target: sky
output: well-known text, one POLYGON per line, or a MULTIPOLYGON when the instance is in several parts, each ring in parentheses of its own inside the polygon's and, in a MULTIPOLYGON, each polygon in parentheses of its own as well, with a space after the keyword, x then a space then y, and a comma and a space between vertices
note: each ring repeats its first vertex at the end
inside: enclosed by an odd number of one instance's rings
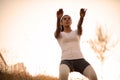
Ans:
MULTIPOLYGON (((101 72, 100 67, 100 62, 96 57, 90 47, 88 43, 86 43, 90 38, 94 39, 96 25, 102 25, 105 30, 107 30, 110 35, 112 35, 111 42, 109 43, 113 43, 120 38, 120 31, 119 33, 120 27, 120 1, 118 0, 63 0, 31 0, 1 0, 0 3, 0 50, 4 53, 2 53, 8 65, 14 64, 18 62, 24 62, 25 65, 30 73, 34 75, 40 73, 48 74, 49 75, 58 76, 59 64, 61 57, 61 50, 58 44, 56 39, 54 37, 54 32, 56 28, 56 12, 59 8, 63 8, 64 12, 64 14, 67 14, 71 16, 73 22, 71 26, 73 30, 75 30, 79 17, 80 8, 86 8, 87 10, 83 25, 83 33, 80 45, 85 58, 92 64, 99 76, 101 72)), ((120 68, 119 70, 120 65, 119 63, 120 59, 119 58, 120 56, 119 52, 120 48, 120 44, 118 41, 118 44, 113 48, 106 52, 106 57, 104 71, 105 80, 119 80, 120 78, 120 68)))

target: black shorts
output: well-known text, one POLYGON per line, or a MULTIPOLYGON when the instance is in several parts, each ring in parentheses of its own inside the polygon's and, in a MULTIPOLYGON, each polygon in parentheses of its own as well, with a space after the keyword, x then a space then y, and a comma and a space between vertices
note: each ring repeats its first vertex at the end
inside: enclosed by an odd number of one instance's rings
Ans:
POLYGON ((81 73, 82 75, 84 70, 88 65, 91 65, 83 58, 79 59, 75 59, 71 60, 62 60, 60 64, 65 64, 70 68, 70 72, 76 71, 81 73))

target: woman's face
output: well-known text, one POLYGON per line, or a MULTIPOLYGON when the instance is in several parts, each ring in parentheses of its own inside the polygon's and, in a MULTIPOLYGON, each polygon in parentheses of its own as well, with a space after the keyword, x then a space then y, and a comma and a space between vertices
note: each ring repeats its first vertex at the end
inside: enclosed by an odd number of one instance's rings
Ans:
POLYGON ((64 16, 63 16, 61 21, 61 25, 63 25, 63 27, 70 27, 70 26, 72 23, 71 17, 67 15, 66 15, 64 16))

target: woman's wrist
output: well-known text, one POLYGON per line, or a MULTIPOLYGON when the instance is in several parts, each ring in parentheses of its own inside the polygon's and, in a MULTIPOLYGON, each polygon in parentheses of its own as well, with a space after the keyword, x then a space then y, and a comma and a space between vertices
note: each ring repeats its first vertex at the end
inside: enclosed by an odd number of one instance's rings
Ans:
POLYGON ((81 20, 83 20, 85 18, 81 16, 80 19, 81 20))
POLYGON ((84 16, 80 16, 80 18, 84 18, 84 16))

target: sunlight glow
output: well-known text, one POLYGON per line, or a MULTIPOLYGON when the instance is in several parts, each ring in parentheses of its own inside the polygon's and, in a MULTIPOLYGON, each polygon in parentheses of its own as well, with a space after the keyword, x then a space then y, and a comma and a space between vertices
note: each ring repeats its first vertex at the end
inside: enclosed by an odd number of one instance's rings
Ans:
MULTIPOLYGON (((110 26, 111 31, 116 32, 117 32, 116 35, 118 35, 120 16, 119 17, 120 11, 119 2, 112 0, 109 1, 105 0, 101 0, 97 1, 93 0, 92 1, 86 0, 77 0, 73 2, 72 0, 61 1, 59 0, 52 0, 48 1, 44 0, 25 0, 19 1, 21 0, 12 1, 6 0, 1 3, 0 7, 0 50, 4 48, 8 50, 9 52, 5 54, 3 54, 6 60, 9 65, 14 64, 18 62, 23 62, 25 65, 28 71, 33 75, 41 74, 45 74, 49 75, 56 76, 58 77, 59 71, 58 73, 59 68, 59 64, 61 56, 61 50, 56 40, 53 35, 56 28, 56 12, 59 8, 63 8, 65 14, 69 14, 72 18, 73 22, 72 26, 72 29, 76 29, 76 26, 79 18, 79 14, 80 8, 87 8, 87 12, 84 20, 83 27, 83 33, 81 43, 82 50, 85 57, 91 64, 95 69, 98 75, 101 75, 100 68, 100 63, 99 61, 94 54, 87 42, 89 38, 93 38, 95 34, 95 28, 97 24, 102 24, 110 26)), ((109 68, 106 64, 105 68, 106 70, 105 74, 109 73, 108 72, 107 70, 109 70, 112 68, 111 63, 115 65, 118 65, 118 63, 114 63, 114 60, 112 63, 112 58, 109 58, 108 62, 105 63, 109 65, 109 68)), ((112 75, 112 72, 115 73, 116 69, 115 71, 113 70, 111 73, 106 76, 106 80, 108 80, 109 76, 109 80, 113 80, 109 75, 112 75)), ((118 69, 119 67, 114 66, 118 69)), ((115 74, 113 78, 116 77, 115 74)), ((115 53, 117 54, 119 51, 115 53)), ((118 80, 117 78, 114 80, 118 80)))

